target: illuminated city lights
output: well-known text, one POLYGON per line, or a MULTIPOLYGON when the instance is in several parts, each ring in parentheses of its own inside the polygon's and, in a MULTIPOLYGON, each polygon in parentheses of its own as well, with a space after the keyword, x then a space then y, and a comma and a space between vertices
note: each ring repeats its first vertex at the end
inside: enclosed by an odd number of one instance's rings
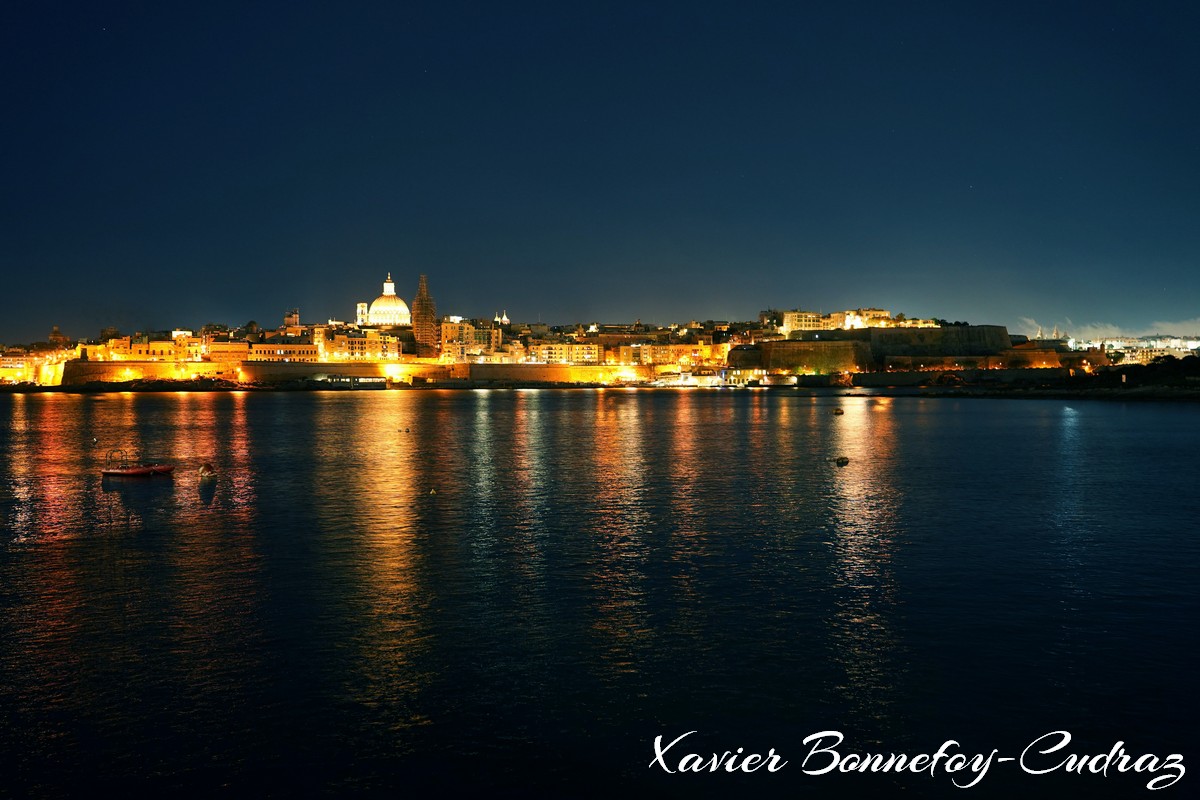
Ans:
POLYGON ((1077 340, 1054 331, 1050 339, 1010 335, 1005 327, 911 318, 876 307, 826 313, 799 310, 762 312, 754 322, 693 321, 665 326, 590 323, 558 326, 510 321, 507 311, 490 319, 448 314, 435 319, 434 301, 423 275, 411 311, 388 273, 381 295, 371 304, 359 303, 354 322, 302 323, 299 309, 289 309, 279 327, 214 325, 126 335, 107 327, 98 339, 73 341, 54 326, 47 346, 5 348, 0 366, 0 383, 54 385, 99 382, 226 380, 237 384, 303 381, 407 386, 523 383, 692 387, 803 385, 810 379, 849 386, 864 374, 969 374, 1040 370, 1089 375, 1114 363, 1145 364, 1163 356, 1186 357, 1200 348, 1200 338, 1077 340))

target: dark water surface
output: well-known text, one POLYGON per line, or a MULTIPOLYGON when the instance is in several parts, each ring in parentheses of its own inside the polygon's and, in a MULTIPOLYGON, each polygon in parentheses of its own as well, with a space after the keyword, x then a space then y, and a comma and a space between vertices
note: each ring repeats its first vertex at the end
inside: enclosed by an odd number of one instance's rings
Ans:
POLYGON ((645 788, 667 796, 1053 796, 1143 796, 1150 774, 1024 774, 1017 763, 996 764, 973 790, 953 790, 948 775, 804 775, 805 737, 826 729, 844 733, 843 752, 932 753, 949 738, 964 752, 1016 757, 1037 736, 1065 729, 1075 738, 1061 753, 1181 754, 1192 772, 1156 797, 1195 796, 1200 532, 1197 491, 1200 409, 1190 405, 822 396, 775 392, 581 391, 0 395, 0 795, 59 796, 107 789, 194 795, 400 794, 421 788, 583 796, 645 788), (650 768, 655 735, 670 740, 691 730, 668 763, 689 752, 780 752, 790 763, 775 773, 672 775, 650 768), (179 465, 175 478, 101 480, 99 471, 110 446, 179 465), (216 466, 215 482, 196 475, 201 462, 216 466))

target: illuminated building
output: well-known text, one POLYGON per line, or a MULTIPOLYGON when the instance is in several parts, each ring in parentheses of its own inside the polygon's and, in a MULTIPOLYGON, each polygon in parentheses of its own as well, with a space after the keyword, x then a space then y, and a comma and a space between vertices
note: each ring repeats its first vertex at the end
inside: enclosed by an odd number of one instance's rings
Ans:
POLYGON ((412 324, 412 317, 408 305, 395 292, 395 285, 389 272, 383 286, 383 293, 372 302, 369 307, 366 303, 359 303, 357 307, 357 324, 361 326, 377 326, 381 327, 404 326, 412 324))
POLYGON ((902 314, 893 317, 888 310, 876 308, 861 308, 857 309, 823 314, 818 312, 795 310, 782 312, 779 330, 784 336, 795 338, 804 338, 793 334, 803 331, 843 330, 859 330, 869 328, 919 327, 924 328, 940 327, 933 320, 921 319, 908 319, 902 314))
POLYGON ((781 331, 785 336, 792 331, 803 330, 827 330, 834 327, 832 320, 829 316, 817 312, 796 310, 782 312, 782 320, 781 331))
POLYGON ((706 365, 719 366, 725 363, 726 356, 730 349, 730 343, 713 344, 704 342, 688 344, 663 344, 651 342, 623 344, 607 348, 605 361, 610 364, 647 365, 655 364, 659 365, 670 364, 683 366, 706 365))
POLYGON ((126 358, 120 360, 174 360, 176 350, 175 341, 152 341, 143 338, 132 340, 129 345, 126 358))
POLYGON ((279 341, 273 340, 267 343, 254 344, 250 346, 246 360, 251 361, 296 362, 307 362, 314 363, 320 360, 318 345, 304 341, 287 340, 293 337, 280 337, 279 341))
POLYGON ((594 344, 547 343, 531 345, 528 349, 528 354, 531 361, 549 364, 597 364, 602 363, 601 355, 602 351, 600 345, 594 344))
POLYGON ((35 366, 31 359, 28 351, 22 348, 8 348, 0 358, 0 382, 11 383, 18 383, 32 380, 35 371, 35 366))
POLYGON ((367 361, 396 360, 400 356, 400 338, 375 330, 368 329, 363 331, 325 332, 312 346, 318 353, 318 360, 331 361, 367 361))
POLYGON ((457 361, 465 360, 471 357, 491 355, 502 346, 502 333, 500 328, 480 320, 475 321, 465 320, 459 317, 450 317, 440 322, 440 340, 441 356, 442 360, 457 361))
POLYGON ((128 336, 110 339, 98 346, 92 348, 92 358, 99 360, 128 361, 199 361, 205 353, 205 346, 202 338, 193 336, 189 330, 175 330, 170 340, 152 340, 145 336, 132 337, 128 336))
POLYGON ((249 359, 250 344, 244 340, 226 341, 210 341, 207 345, 208 360, 215 362, 234 363, 249 359))

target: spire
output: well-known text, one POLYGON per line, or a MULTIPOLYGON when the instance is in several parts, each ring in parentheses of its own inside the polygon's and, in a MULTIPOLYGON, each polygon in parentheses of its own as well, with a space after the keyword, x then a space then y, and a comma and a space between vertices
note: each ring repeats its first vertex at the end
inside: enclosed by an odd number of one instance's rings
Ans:
POLYGON ((418 290, 412 305, 413 334, 417 344, 418 357, 437 357, 440 346, 440 330, 437 324, 436 309, 434 302, 428 291, 426 276, 420 274, 418 290))

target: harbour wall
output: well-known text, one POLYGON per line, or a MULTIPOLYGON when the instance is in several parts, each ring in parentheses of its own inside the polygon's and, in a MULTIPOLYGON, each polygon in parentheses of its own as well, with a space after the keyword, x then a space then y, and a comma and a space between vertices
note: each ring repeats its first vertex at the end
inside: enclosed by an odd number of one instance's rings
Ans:
POLYGON ((470 364, 470 381, 476 384, 537 383, 560 384, 636 382, 654 380, 657 372, 654 366, 582 365, 554 364, 470 364))
POLYGON ((64 363, 61 385, 78 386, 93 383, 120 383, 136 381, 219 379, 248 384, 267 384, 329 379, 337 377, 364 378, 386 378, 391 384, 436 385, 577 384, 652 381, 659 371, 653 366, 574 365, 558 364, 445 364, 434 362, 327 363, 256 361, 231 362, 114 361, 75 361, 64 363))
POLYGON ((240 383, 280 383, 309 380, 323 380, 335 376, 362 378, 383 377, 392 382, 413 384, 468 378, 467 365, 446 365, 435 363, 331 363, 248 361, 239 362, 171 361, 86 361, 77 360, 65 363, 61 382, 65 387, 93 383, 168 380, 222 379, 240 383))
MULTIPOLYGON (((252 362, 200 362, 70 361, 62 365, 62 386, 79 386, 96 383, 124 383, 137 381, 216 379, 248 384, 278 384, 335 378, 386 378, 391 385, 438 386, 492 386, 606 384, 649 382, 660 376, 661 367, 648 366, 537 364, 342 363, 252 362)), ((791 359, 827 374, 800 376, 802 385, 830 385, 830 374, 847 373, 854 386, 871 387, 908 386, 960 380, 969 383, 1037 381, 1065 378, 1071 372, 1066 368, 1028 369, 959 369, 874 372, 862 371, 863 343, 837 341, 810 353, 789 345, 805 345, 801 342, 771 342, 790 346, 775 352, 769 368, 784 366, 791 359)))
POLYGON ((70 386, 101 382, 125 382, 147 380, 194 380, 200 378, 226 378, 236 380, 237 364, 213 362, 135 361, 94 361, 73 360, 64 363, 61 385, 70 386))
POLYGON ((280 383, 307 380, 326 380, 333 377, 370 378, 387 378, 390 382, 407 384, 430 383, 467 378, 467 365, 411 362, 405 363, 384 362, 358 363, 337 362, 333 363, 264 362, 246 361, 239 364, 241 375, 240 381, 256 383, 280 383))

